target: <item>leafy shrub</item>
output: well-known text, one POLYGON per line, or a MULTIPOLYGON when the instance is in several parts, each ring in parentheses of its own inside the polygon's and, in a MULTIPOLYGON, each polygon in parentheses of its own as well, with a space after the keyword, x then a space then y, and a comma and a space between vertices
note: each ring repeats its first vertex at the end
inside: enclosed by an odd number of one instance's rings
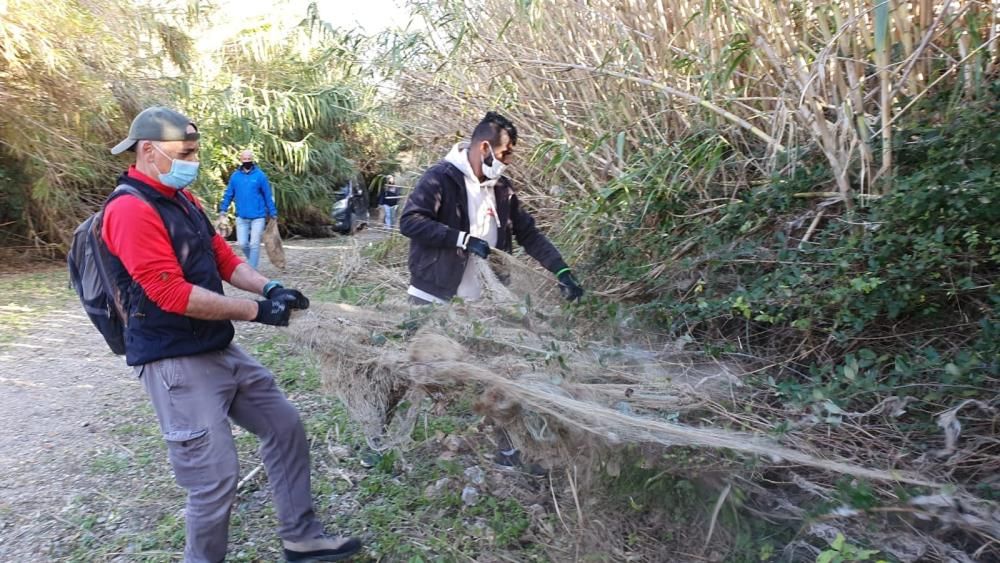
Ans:
MULTIPOLYGON (((591 255, 590 267, 596 274, 630 281, 639 316, 678 335, 696 335, 711 352, 780 361, 785 367, 771 380, 781 397, 797 403, 826 405, 831 409, 860 408, 900 385, 932 381, 949 385, 919 387, 912 393, 933 404, 949 404, 944 395, 973 396, 998 374, 1000 295, 995 281, 1000 270, 1000 150, 993 125, 1000 113, 999 104, 987 103, 944 116, 931 112, 898 133, 897 172, 893 191, 849 214, 836 204, 818 208, 811 194, 830 184, 830 172, 822 165, 804 165, 757 188, 739 191, 738 197, 709 212, 698 212, 697 202, 720 197, 723 193, 696 194, 662 179, 643 184, 651 178, 664 178, 664 160, 645 155, 618 182, 616 206, 607 207, 607 199, 586 204, 596 215, 601 242, 591 255), (803 235, 821 208, 824 214, 807 242, 803 235)), ((704 152, 673 150, 669 166, 689 167, 704 164, 704 152)), ((720 176, 730 164, 723 157, 708 161, 720 176)))

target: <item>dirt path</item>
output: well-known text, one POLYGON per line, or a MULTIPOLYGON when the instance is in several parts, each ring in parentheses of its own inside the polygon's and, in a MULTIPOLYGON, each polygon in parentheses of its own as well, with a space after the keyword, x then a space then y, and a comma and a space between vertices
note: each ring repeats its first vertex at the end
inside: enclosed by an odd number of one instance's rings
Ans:
MULTIPOLYGON (((124 477, 119 471, 94 471, 89 468, 118 469, 123 465, 133 465, 138 453, 124 443, 134 439, 125 429, 140 428, 144 434, 155 433, 155 423, 140 384, 121 358, 113 355, 82 311, 73 291, 66 286, 65 270, 57 266, 49 266, 25 279, 23 274, 0 275, 0 285, 16 287, 0 303, 0 423, 0 561, 22 561, 39 555, 54 559, 81 557, 59 552, 60 539, 80 535, 79 528, 87 528, 87 518, 77 518, 82 500, 95 493, 106 495, 117 488, 114 480, 124 477)), ((282 278, 288 283, 304 283, 336 258, 335 249, 351 243, 338 239, 287 242, 288 263, 295 265, 289 272, 275 273, 268 263, 263 266, 264 274, 282 278)), ((248 345, 267 332, 254 325, 241 322, 237 329, 239 342, 248 345)), ((158 484, 169 477, 164 455, 157 460, 155 454, 148 464, 154 466, 158 484)), ((179 506, 181 497, 178 493, 173 507, 179 506)), ((127 476, 136 479, 136 471, 127 476)))
MULTIPOLYGON (((18 556, 44 547, 36 544, 40 531, 52 523, 51 516, 60 514, 75 495, 94 486, 90 475, 80 471, 94 450, 115 445, 110 439, 109 427, 117 422, 118 407, 144 400, 142 390, 121 360, 109 352, 99 334, 89 326, 89 321, 68 293, 62 300, 48 303, 53 309, 32 320, 31 327, 11 342, 0 347, 0 473, 3 477, 0 486, 0 560, 18 560, 18 556)), ((47 273, 50 279, 58 279, 60 271, 47 273)))

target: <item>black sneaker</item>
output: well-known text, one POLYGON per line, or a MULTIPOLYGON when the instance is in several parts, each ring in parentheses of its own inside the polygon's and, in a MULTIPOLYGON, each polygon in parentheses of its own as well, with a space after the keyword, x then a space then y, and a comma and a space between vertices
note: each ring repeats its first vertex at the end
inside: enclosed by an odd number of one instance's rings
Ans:
POLYGON ((549 471, 537 464, 532 463, 526 466, 522 462, 519 450, 515 449, 506 451, 502 450, 498 450, 495 455, 494 460, 495 464, 499 469, 507 471, 521 471, 533 476, 545 476, 549 471))
POLYGON ((383 458, 381 454, 373 450, 369 450, 361 453, 359 456, 359 461, 363 468, 369 469, 379 465, 383 458))
POLYGON ((349 558, 361 551, 363 543, 357 538, 349 537, 324 536, 319 538, 297 542, 283 541, 284 553, 287 562, 320 562, 341 561, 349 558))

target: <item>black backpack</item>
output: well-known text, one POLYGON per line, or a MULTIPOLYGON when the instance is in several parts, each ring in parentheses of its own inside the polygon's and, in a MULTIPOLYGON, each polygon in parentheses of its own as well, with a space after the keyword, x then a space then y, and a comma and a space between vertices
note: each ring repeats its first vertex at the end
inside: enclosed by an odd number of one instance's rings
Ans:
POLYGON ((111 201, 120 195, 129 194, 137 197, 144 201, 149 201, 138 189, 124 184, 117 187, 107 199, 100 210, 81 223, 75 231, 67 257, 70 280, 80 299, 84 309, 91 321, 103 335, 112 352, 119 356, 125 353, 124 333, 127 322, 127 316, 124 310, 118 288, 109 275, 108 266, 114 258, 104 243, 101 231, 104 210, 111 201))

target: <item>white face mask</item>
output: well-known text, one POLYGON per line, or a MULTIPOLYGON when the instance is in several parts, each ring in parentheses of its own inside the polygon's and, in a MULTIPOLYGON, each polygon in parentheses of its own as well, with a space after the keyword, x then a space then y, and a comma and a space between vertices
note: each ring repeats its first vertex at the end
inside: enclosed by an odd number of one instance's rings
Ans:
POLYGON ((482 167, 482 173, 487 179, 494 180, 499 178, 502 174, 506 166, 496 157, 491 145, 489 145, 490 156, 492 157, 492 164, 488 166, 485 162, 485 157, 483 158, 482 167))

